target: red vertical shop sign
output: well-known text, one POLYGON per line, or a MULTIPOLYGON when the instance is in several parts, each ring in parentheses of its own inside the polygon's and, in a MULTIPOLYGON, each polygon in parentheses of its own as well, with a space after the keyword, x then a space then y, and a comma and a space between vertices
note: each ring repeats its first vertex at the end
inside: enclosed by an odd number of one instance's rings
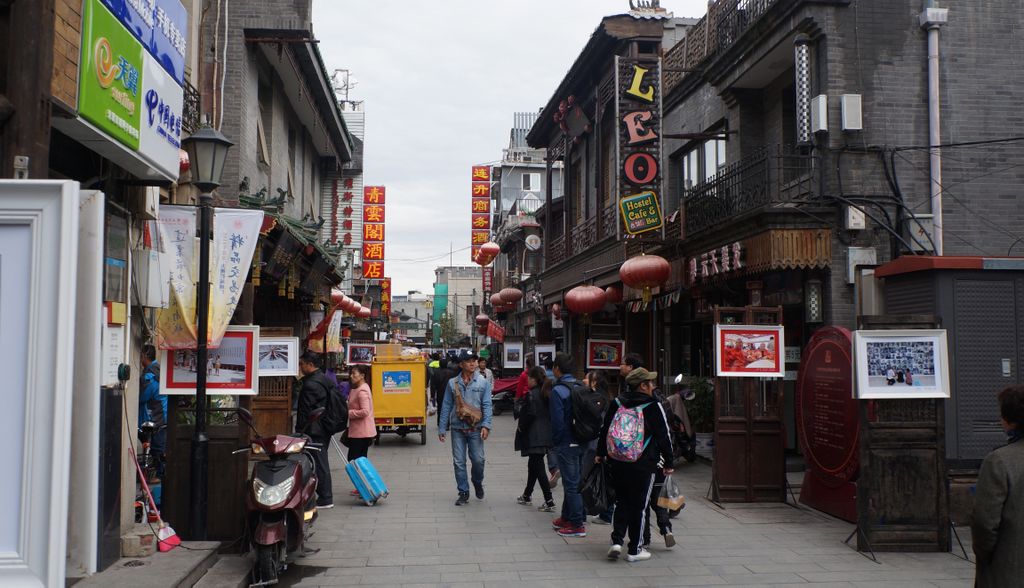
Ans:
POLYGON ((363 200, 363 253, 362 278, 373 280, 385 280, 384 256, 386 191, 384 186, 365 186, 363 200))
POLYGON ((386 277, 382 279, 381 283, 380 310, 382 318, 389 318, 392 307, 392 288, 391 286, 392 282, 390 278, 386 277))
POLYGON ((493 267, 484 267, 482 270, 482 285, 483 299, 488 300, 492 292, 493 276, 493 267))
POLYGON ((481 245, 490 240, 491 217, 491 175, 489 166, 472 166, 471 187, 471 260, 475 260, 481 245))

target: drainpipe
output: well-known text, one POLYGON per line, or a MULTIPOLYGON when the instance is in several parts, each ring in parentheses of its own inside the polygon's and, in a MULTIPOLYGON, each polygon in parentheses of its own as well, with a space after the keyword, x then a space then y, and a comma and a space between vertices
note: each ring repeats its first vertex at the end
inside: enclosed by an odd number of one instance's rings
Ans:
POLYGON ((940 94, 939 83, 940 79, 939 28, 948 21, 948 9, 937 8, 934 0, 925 0, 923 10, 919 17, 920 26, 927 30, 928 41, 929 124, 931 207, 934 231, 933 240, 936 249, 935 255, 943 256, 943 227, 942 204, 941 149, 937 146, 941 145, 940 94))

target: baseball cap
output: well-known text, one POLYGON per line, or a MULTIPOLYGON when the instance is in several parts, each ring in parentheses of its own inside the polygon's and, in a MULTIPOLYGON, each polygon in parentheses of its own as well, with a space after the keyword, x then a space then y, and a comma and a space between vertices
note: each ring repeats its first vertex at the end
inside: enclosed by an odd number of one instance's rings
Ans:
POLYGON ((637 368, 629 372, 625 379, 627 384, 631 386, 636 386, 645 381, 652 381, 656 380, 658 376, 657 372, 650 372, 643 368, 637 368))
POLYGON ((461 362, 466 361, 477 360, 478 358, 477 354, 471 351, 464 350, 458 355, 458 360, 461 364, 461 362))

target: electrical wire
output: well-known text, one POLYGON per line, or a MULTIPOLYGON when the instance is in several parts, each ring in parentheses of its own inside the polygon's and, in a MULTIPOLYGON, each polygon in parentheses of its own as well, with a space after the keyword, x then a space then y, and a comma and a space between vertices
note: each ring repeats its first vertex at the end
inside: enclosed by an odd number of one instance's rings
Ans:
POLYGON ((898 151, 925 150, 930 150, 934 148, 944 149, 951 148, 958 148, 1008 143, 1024 141, 1024 136, 1010 137, 997 139, 973 141, 953 143, 930 146, 903 146, 894 148, 898 151))

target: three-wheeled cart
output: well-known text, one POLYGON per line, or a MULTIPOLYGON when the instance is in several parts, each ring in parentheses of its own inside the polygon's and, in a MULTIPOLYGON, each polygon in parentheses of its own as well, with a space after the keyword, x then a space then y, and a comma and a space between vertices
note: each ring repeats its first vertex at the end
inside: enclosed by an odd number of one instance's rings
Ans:
POLYGON ((426 445, 427 423, 426 367, 420 356, 407 359, 395 354, 382 353, 381 345, 372 363, 371 382, 375 422, 379 434, 393 433, 403 437, 411 433, 420 433, 420 445, 426 445))

